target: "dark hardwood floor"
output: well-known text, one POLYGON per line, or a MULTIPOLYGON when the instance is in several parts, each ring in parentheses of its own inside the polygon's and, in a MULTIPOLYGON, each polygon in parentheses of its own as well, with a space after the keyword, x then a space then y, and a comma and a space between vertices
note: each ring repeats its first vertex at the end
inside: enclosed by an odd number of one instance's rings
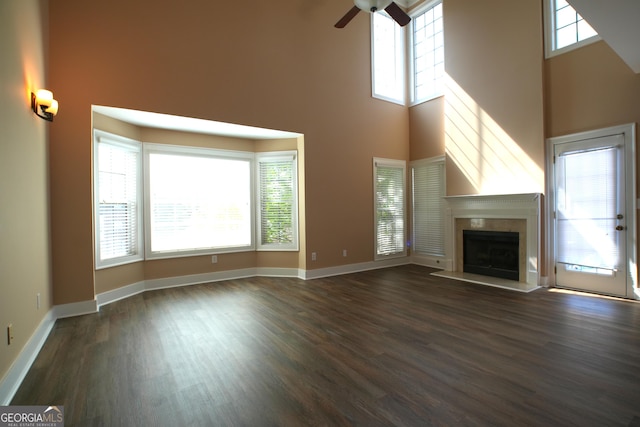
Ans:
POLYGON ((430 276, 428 267, 407 266, 307 281, 288 278, 253 278, 148 292, 103 307, 98 314, 59 320, 11 404, 16 405, 64 405, 66 426, 198 426, 231 425, 260 426, 354 425, 589 426, 640 426, 640 303, 539 290, 526 294, 430 276))

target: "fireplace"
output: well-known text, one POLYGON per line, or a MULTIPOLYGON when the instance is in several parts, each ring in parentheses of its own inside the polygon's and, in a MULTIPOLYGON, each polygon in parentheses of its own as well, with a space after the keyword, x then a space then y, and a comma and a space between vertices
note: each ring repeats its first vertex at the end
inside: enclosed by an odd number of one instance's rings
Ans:
POLYGON ((472 273, 518 281, 519 279, 519 232, 473 230, 463 230, 463 272, 472 273))
MULTIPOLYGON (((528 292, 538 288, 541 278, 538 268, 538 264, 541 236, 540 217, 542 198, 540 193, 489 195, 445 196, 447 207, 446 236, 447 252, 452 257, 445 262, 444 271, 433 274, 470 282, 528 292), (480 260, 486 263, 489 256, 491 266, 500 265, 499 270, 510 270, 509 279, 487 275, 486 271, 471 273, 466 265, 463 236, 465 230, 479 232, 500 233, 505 232, 517 235, 514 246, 518 248, 516 256, 508 255, 509 259, 515 259, 516 268, 509 262, 507 268, 493 260, 488 254, 492 254, 494 259, 500 253, 506 258, 503 247, 505 242, 495 243, 489 248, 480 249, 479 253, 486 259, 480 260)), ((468 264, 482 264, 478 259, 468 264)))

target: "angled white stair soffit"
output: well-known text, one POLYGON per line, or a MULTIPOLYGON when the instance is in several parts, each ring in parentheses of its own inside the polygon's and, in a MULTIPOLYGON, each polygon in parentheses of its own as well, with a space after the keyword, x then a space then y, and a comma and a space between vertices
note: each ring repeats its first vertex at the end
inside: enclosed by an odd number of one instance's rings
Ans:
POLYGON ((623 60, 635 73, 640 73, 640 0, 567 0, 571 5, 598 33, 601 37, 623 60))

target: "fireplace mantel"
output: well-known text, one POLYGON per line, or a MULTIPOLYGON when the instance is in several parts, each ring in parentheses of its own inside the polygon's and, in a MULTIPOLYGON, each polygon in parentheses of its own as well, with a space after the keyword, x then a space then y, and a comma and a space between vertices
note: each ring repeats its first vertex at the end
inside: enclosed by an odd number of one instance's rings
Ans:
MULTIPOLYGON (((451 273, 451 277, 462 278, 467 275, 462 273, 461 250, 461 240, 457 237, 463 224, 472 224, 473 228, 483 229, 486 223, 490 229, 508 231, 517 224, 527 223, 520 235, 527 241, 524 245, 525 261, 523 266, 525 270, 520 280, 522 286, 516 284, 512 287, 519 289, 534 289, 538 287, 540 282, 538 263, 540 256, 540 221, 542 194, 538 193, 525 193, 523 194, 477 195, 450 196, 445 197, 446 205, 447 237, 448 247, 446 252, 450 254, 451 262, 448 269, 451 273)), ((485 281, 469 280, 491 285, 492 279, 488 277, 485 281)), ((509 287, 500 282, 494 286, 509 287)))
MULTIPOLYGON (((522 193, 524 194, 488 195, 472 195, 450 196, 445 197, 448 209, 455 211, 464 211, 465 215, 471 214, 472 210, 481 213, 488 211, 493 211, 498 216, 492 218, 503 217, 502 213, 506 214, 514 211, 538 214, 540 213, 540 207, 541 193, 522 193)), ((471 216, 464 216, 468 218, 471 216)))

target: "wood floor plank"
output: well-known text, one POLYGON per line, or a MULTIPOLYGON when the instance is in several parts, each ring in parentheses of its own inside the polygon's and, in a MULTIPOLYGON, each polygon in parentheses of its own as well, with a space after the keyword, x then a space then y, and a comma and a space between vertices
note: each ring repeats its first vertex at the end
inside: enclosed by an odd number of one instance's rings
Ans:
POLYGON ((527 294, 435 277, 423 266, 406 266, 306 281, 289 278, 250 278, 146 292, 102 307, 100 313, 58 320, 11 404, 18 405, 64 405, 66 426, 272 425, 277 426, 320 425, 406 426, 425 425, 514 426, 624 426, 640 424, 640 303, 541 290, 527 294))

